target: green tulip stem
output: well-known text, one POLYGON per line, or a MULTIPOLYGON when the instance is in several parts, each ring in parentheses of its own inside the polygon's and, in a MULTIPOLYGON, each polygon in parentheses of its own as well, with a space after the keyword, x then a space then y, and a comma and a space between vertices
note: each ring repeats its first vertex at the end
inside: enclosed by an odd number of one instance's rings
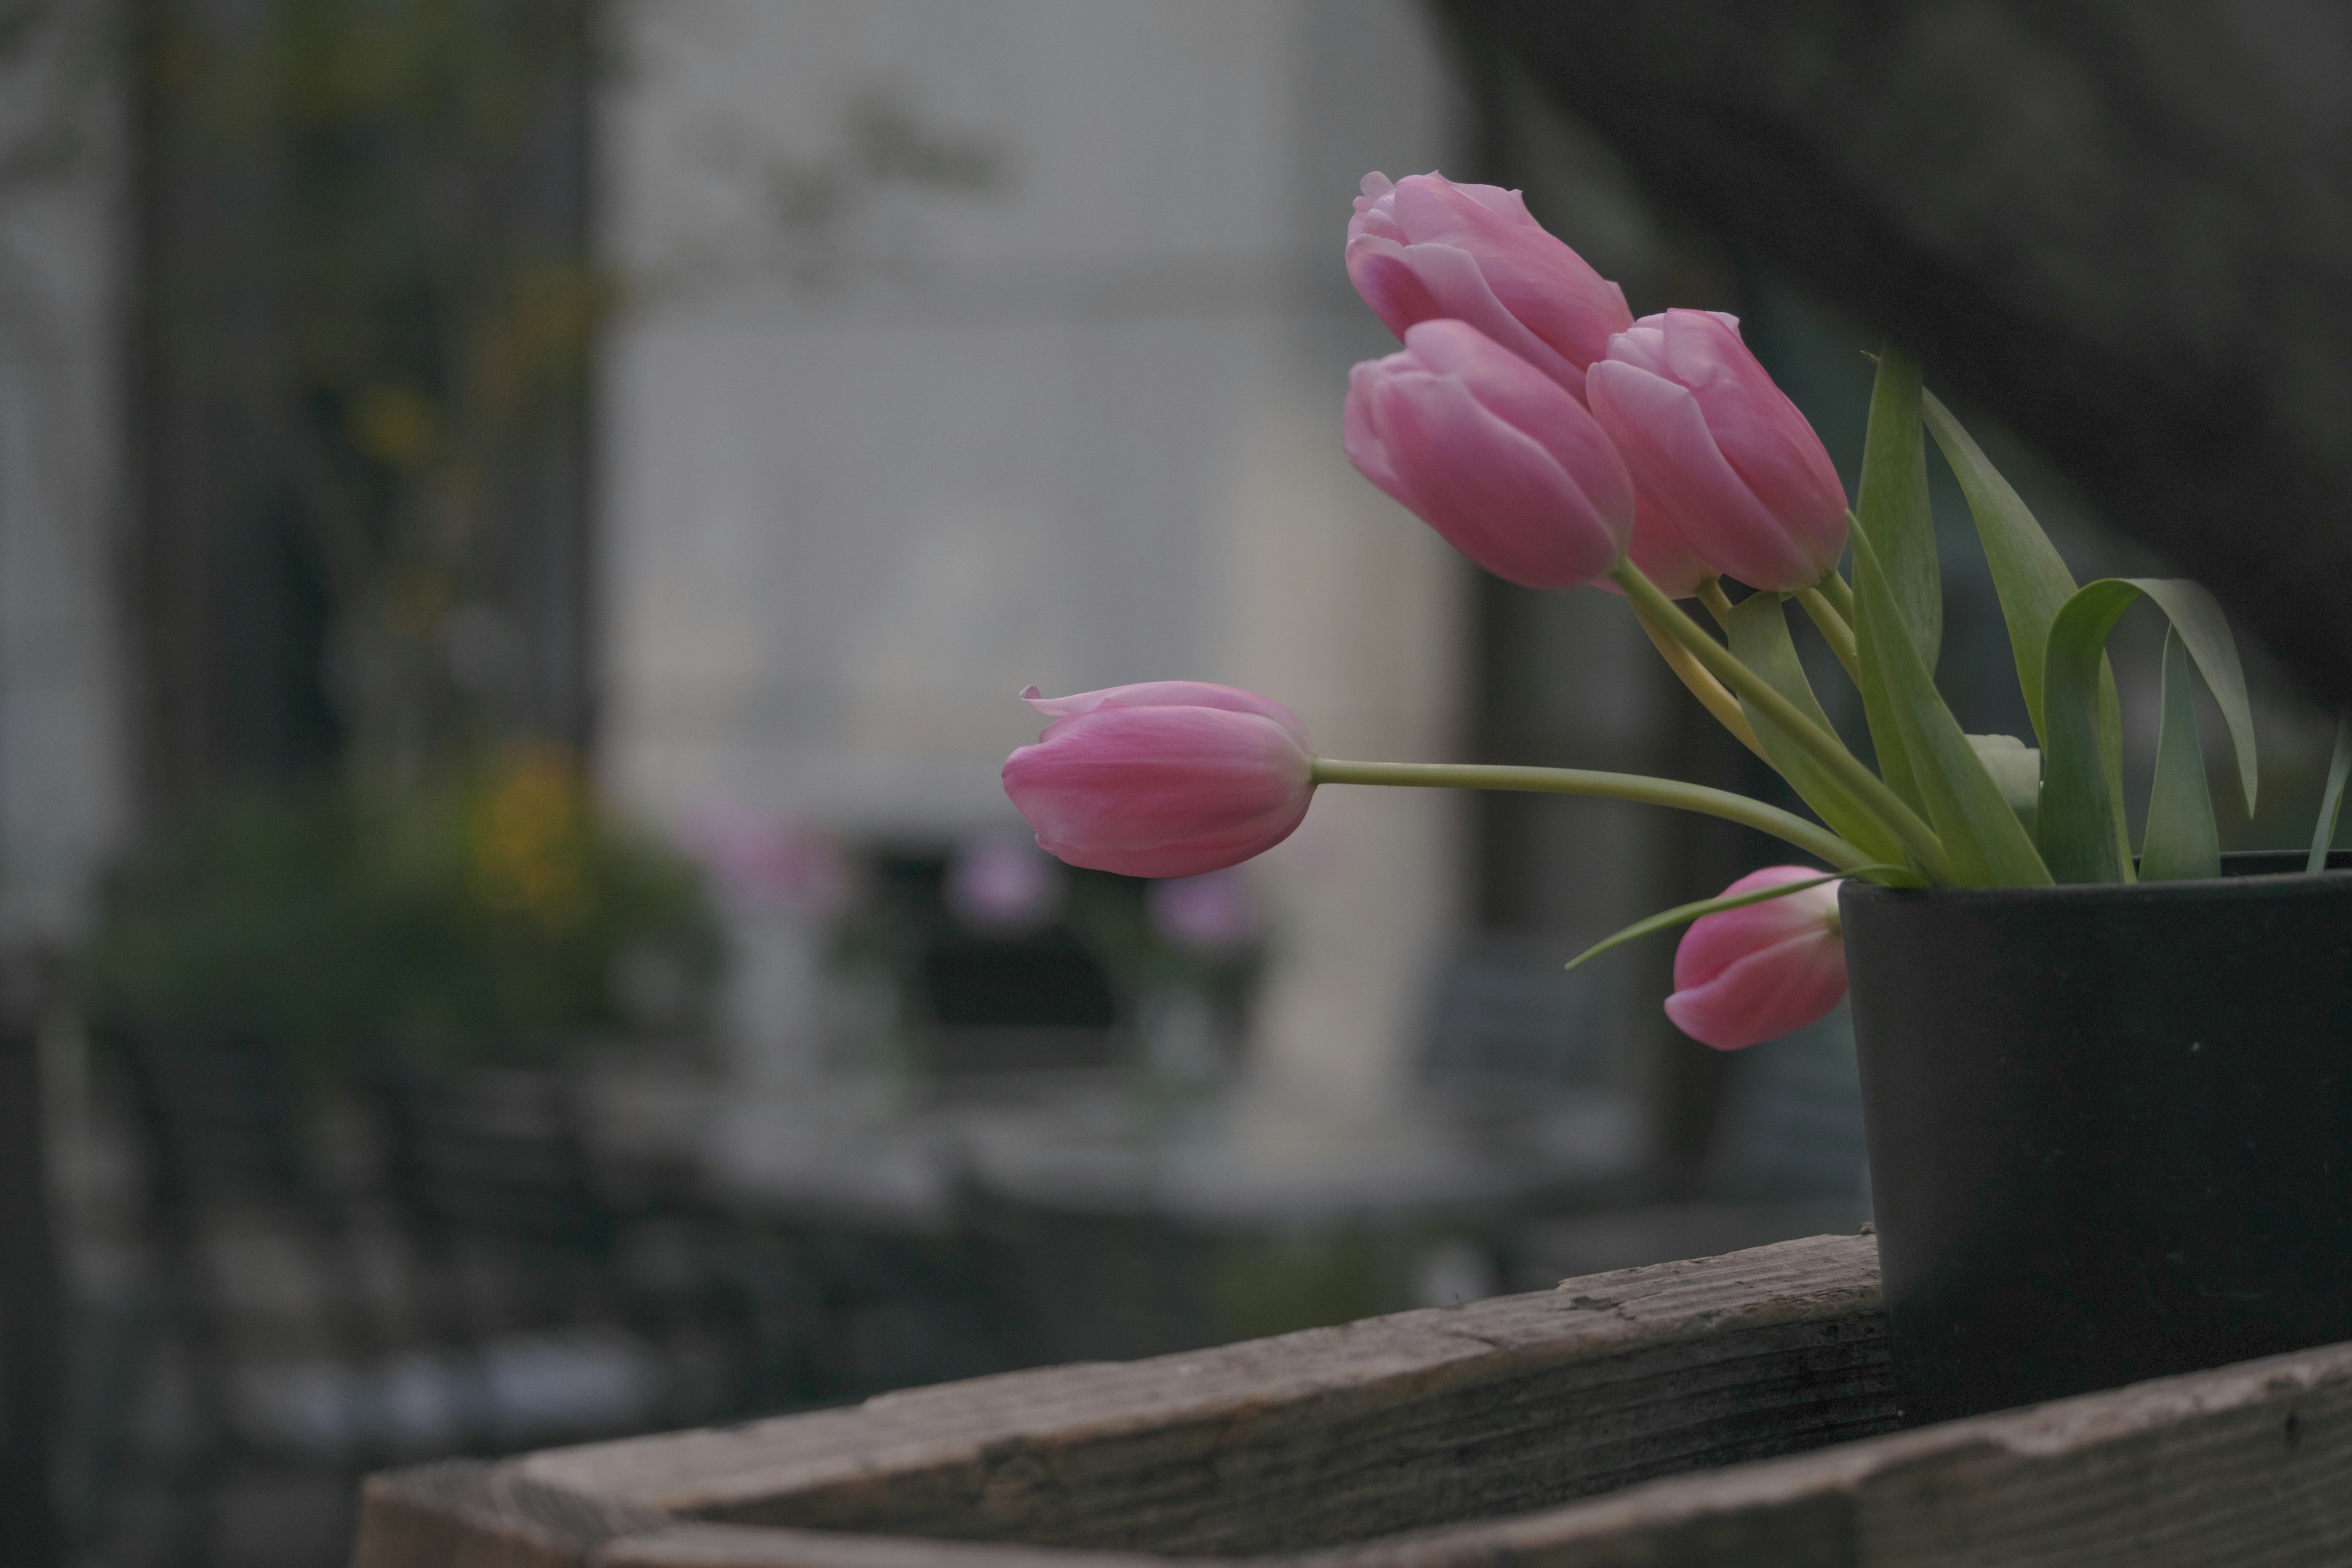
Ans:
POLYGON ((1862 807, 1881 820, 1917 859, 1919 866, 1936 884, 1951 885, 1955 879, 1943 847, 1932 828, 1834 737, 1798 710, 1793 703, 1706 634, 1629 560, 1621 561, 1611 575, 1631 600, 1696 656, 1731 691, 1773 722, 1833 775, 1862 807))
POLYGON ((1730 627, 1732 605, 1722 589, 1719 578, 1711 576, 1701 579, 1696 591, 1697 596, 1721 628, 1728 635, 1730 627))
POLYGON ((1861 685, 1856 639, 1851 626, 1819 588, 1801 590, 1796 597, 1856 686, 1861 685))
POLYGON ((1874 858, 1825 828, 1789 812, 1734 793, 1682 782, 1639 775, 1582 770, 1479 764, 1368 763, 1317 758, 1311 770, 1316 784, 1496 790, 1602 797, 1671 807, 1733 821, 1779 837, 1841 869, 1851 871, 1877 865, 1874 858))
POLYGON ((1822 576, 1815 586, 1850 627, 1855 619, 1854 599, 1852 589, 1833 565, 1822 576))

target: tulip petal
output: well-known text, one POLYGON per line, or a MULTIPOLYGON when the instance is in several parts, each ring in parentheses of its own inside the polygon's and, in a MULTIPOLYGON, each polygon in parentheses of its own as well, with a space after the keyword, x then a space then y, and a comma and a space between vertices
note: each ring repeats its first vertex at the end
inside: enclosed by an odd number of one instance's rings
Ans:
POLYGON ((1610 336, 1633 325, 1622 294, 1571 248, 1526 216, 1523 202, 1507 215, 1437 175, 1416 175, 1397 183, 1393 202, 1398 223, 1412 246, 1427 243, 1460 248, 1473 256, 1487 287, 1505 310, 1569 363, 1579 369, 1605 355, 1610 336))
POLYGON ((1560 463, 1534 440, 1482 406, 1460 380, 1422 374, 1386 376, 1375 385, 1370 412, 1375 427, 1410 495, 1412 508, 1458 549, 1492 573, 1527 586, 1554 590, 1588 584, 1607 574, 1621 556, 1632 521, 1630 512, 1609 516, 1597 510, 1560 463))
POLYGON ((1816 576, 1835 563, 1846 545, 1846 496, 1834 467, 1809 421, 1769 376, 1741 340, 1735 319, 1706 311, 1668 310, 1664 333, 1669 377, 1692 391, 1723 458, 1811 561, 1816 576))
MULTIPOLYGON (((1015 750, 1003 767, 1003 786, 1045 849, 1070 863, 1131 875, 1192 876, 1237 863, 1281 841, 1302 821, 1312 795, 1311 753, 1280 719, 1258 712, 1202 706, 1116 706, 1106 703, 1059 720, 1038 743, 1015 750)), ((1151 683, 1165 689, 1194 683, 1151 683)))
POLYGON ((1738 1049, 1785 1035, 1827 1015, 1845 994, 1849 985, 1841 940, 1826 931, 1818 931, 1747 953, 1702 985, 1676 991, 1664 1005, 1671 1022, 1692 1037, 1718 1049, 1738 1049))
MULTIPOLYGON (((1451 319, 1465 322, 1540 372, 1580 400, 1582 395, 1582 369, 1548 344, 1503 305, 1492 289, 1477 258, 1468 250, 1448 245, 1415 244, 1403 247, 1400 254, 1430 306, 1426 314, 1412 317, 1402 328, 1389 322, 1402 339, 1408 327, 1428 320, 1451 319)), ((1381 279, 1401 299, 1403 289, 1381 279)))
POLYGON ((1793 591, 1811 586, 1823 571, 1795 542, 1724 459, 1698 403, 1689 389, 1631 363, 1612 360, 1596 363, 1588 372, 1587 392, 1591 410, 1620 451, 1643 494, 1653 500, 1695 548, 1718 570, 1758 589, 1793 591))
POLYGON ((1304 750, 1309 746, 1306 727, 1294 711, 1275 700, 1241 689, 1213 683, 1175 680, 1138 683, 1053 698, 1043 697, 1033 684, 1020 697, 1036 710, 1060 718, 1079 716, 1107 708, 1201 708, 1261 716, 1280 724, 1304 750))
POLYGON ((1345 266, 1351 283, 1374 315, 1400 339, 1414 323, 1447 314, 1429 289, 1398 242, 1375 233, 1366 233, 1349 242, 1345 254, 1345 266))
MULTIPOLYGON (((1835 884, 1825 884, 1782 897, 1702 917, 1688 928, 1677 947, 1673 981, 1679 991, 1708 984, 1748 952, 1800 938, 1834 934, 1838 892, 1835 884)), ((1812 868, 1787 866, 1764 868, 1738 879, 1724 890, 1727 897, 1796 881, 1816 880, 1822 873, 1812 868)))
POLYGON ((1462 321, 1436 321, 1418 324, 1405 335, 1410 360, 1431 373, 1460 380, 1481 405, 1514 428, 1534 439, 1572 476, 1598 510, 1609 516, 1631 518, 1633 498, 1631 478, 1612 444, 1581 403, 1517 354, 1462 321))
POLYGON ((1343 448, 1352 465, 1379 489, 1408 508, 1412 504, 1399 478, 1370 413, 1376 383, 1382 370, 1377 362, 1356 365, 1350 373, 1349 388, 1343 405, 1343 448))
POLYGON ((1375 171, 1364 175, 1360 184, 1360 194, 1353 202, 1353 214, 1348 230, 1348 239, 1352 244, 1360 236, 1370 234, 1402 244, 1405 235, 1395 220, 1393 198, 1394 185, 1384 174, 1375 171))

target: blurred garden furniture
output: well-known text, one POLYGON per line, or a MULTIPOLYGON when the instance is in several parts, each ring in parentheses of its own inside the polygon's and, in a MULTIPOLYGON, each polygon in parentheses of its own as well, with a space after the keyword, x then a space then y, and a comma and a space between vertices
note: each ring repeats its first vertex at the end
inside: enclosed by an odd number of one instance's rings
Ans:
POLYGON ((43 1030, 62 991, 57 955, 34 945, 0 951, 0 1561, 28 1563, 52 1562, 63 1550, 65 1535, 60 1509, 59 1424, 64 1412, 65 1367, 68 1362, 65 1273, 58 1240, 51 1182, 43 1030))
POLYGON ((404 1458, 479 1452, 802 1405, 821 1396, 806 1356, 815 1310, 790 1238, 593 1148, 566 1072, 383 1065, 361 1077, 304 1076, 283 1053, 249 1036, 116 1022, 100 1026, 101 1060, 120 1068, 140 1166, 138 1283, 95 1316, 79 1425, 94 1525, 115 1523, 126 1500, 161 1486, 170 1516, 156 1528, 178 1554, 199 1560, 222 1539, 222 1504, 233 1481, 257 1474, 326 1477, 342 1493, 364 1468, 404 1458))
POLYGON ((1744 1253, 1565 1280, 1556 1289, 1125 1364, 1076 1366, 910 1393, 851 1410, 376 1476, 367 1485, 354 1568, 422 1568, 454 1562, 636 1568, 1047 1568, 1089 1552, 1137 1563, 1208 1560, 1463 1568, 1512 1560, 1586 1568, 1639 1563, 1715 1568, 1941 1568, 2024 1561, 2149 1567, 2339 1562, 2352 1552, 2352 1450, 2338 1436, 2352 1410, 2352 1346, 2337 1345, 1952 1423, 1899 1431, 1872 1239, 1824 1236, 1744 1253))

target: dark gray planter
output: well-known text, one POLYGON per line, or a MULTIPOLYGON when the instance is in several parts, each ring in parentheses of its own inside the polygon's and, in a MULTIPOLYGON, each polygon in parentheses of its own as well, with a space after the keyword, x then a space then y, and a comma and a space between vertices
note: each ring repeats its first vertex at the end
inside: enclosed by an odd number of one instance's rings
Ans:
POLYGON ((2302 855, 2231 855, 2221 880, 2029 889, 1891 890, 1847 882, 1841 895, 1895 1383, 1908 1421, 1937 1421, 2352 1338, 2352 854, 2336 853, 2328 874, 2301 875, 2302 855))

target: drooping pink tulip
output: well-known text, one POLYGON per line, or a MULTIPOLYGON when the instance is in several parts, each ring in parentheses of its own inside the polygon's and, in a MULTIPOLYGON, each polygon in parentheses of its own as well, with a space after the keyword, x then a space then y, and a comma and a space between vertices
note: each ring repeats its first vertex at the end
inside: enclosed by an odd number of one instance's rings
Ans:
POLYGON ((1034 709, 1055 717, 1035 743, 1014 750, 1003 768, 1003 785, 1044 848, 1072 865, 1139 877, 1192 877, 1242 862, 1284 840, 1302 821, 1313 794, 1312 754, 1303 723, 1282 704, 1234 688, 1199 682, 1167 681, 1129 685, 1048 700, 1032 687, 1022 695, 1034 709))
POLYGON ((1364 177, 1348 233, 1346 265, 1351 281, 1374 313, 1402 339, 1419 321, 1447 318, 1464 321, 1538 368, 1581 401, 1584 367, 1604 355, 1611 335, 1630 326, 1633 319, 1622 291, 1531 217, 1519 193, 1489 185, 1456 184, 1435 173, 1394 182, 1375 172, 1364 177))
POLYGON ((1634 527, 1634 491, 1624 465, 1593 417, 1555 383, 1468 324, 1449 320, 1424 321, 1407 329, 1403 352, 1354 366, 1345 405, 1344 447, 1357 468, 1480 565, 1510 581, 1538 589, 1566 588, 1601 580, 1615 566, 1634 527))
POLYGON ((1586 400, 1626 462, 1644 497, 1656 504, 1710 567, 1759 590, 1791 591, 1811 587, 1839 561, 1847 542, 1846 497, 1834 468, 1807 419, 1775 384, 1740 339, 1736 319, 1712 312, 1678 309, 1643 319, 1611 340, 1606 354, 1587 371, 1586 400))
MULTIPOLYGON (((1675 992, 1664 1005, 1670 1020, 1685 1034, 1718 1049, 1737 1049, 1784 1035, 1826 1016, 1845 994, 1848 983, 1834 881, 1780 898, 1703 916, 1689 926, 1677 949, 1674 971, 1675 992)), ((1821 870, 1782 865, 1753 872, 1729 885, 1727 896, 1818 878, 1821 870)))

